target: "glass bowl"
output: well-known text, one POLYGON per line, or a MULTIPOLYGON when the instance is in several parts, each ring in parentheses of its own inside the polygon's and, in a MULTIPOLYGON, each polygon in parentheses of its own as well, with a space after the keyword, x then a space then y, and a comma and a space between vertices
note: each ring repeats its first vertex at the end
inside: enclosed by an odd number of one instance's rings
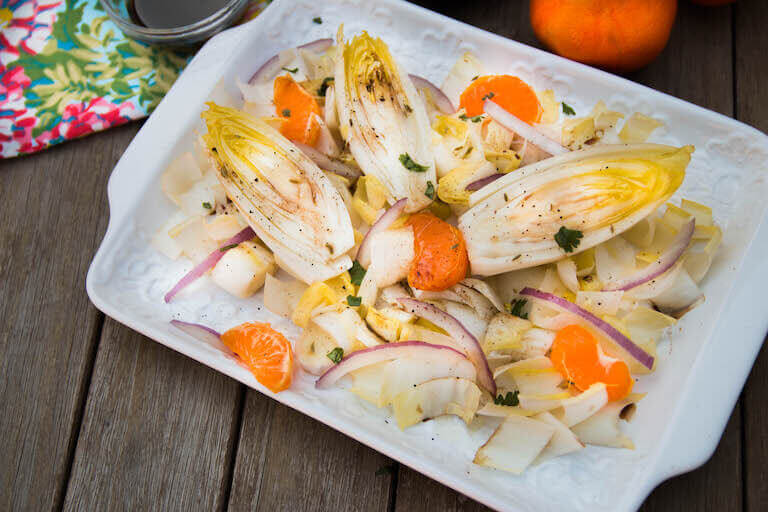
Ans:
POLYGON ((128 0, 99 0, 108 15, 128 37, 151 44, 161 44, 175 46, 184 46, 196 44, 206 40, 238 20, 243 13, 250 0, 231 0, 223 7, 209 16, 194 23, 182 26, 170 28, 151 28, 136 24, 129 14, 128 0))

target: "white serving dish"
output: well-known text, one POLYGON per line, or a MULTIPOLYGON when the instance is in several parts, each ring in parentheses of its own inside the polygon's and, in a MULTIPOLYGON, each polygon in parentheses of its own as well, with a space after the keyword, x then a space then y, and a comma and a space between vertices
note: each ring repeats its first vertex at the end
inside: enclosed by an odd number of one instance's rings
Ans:
POLYGON ((129 146, 111 175, 108 190, 111 217, 106 235, 89 269, 86 288, 93 303, 108 315, 155 340, 236 379, 491 507, 506 510, 634 510, 662 480, 699 466, 711 456, 768 329, 768 301, 760 299, 768 286, 768 227, 766 221, 768 137, 739 122, 625 80, 511 41, 397 0, 277 0, 254 21, 216 36, 200 51, 129 146), (166 305, 161 296, 192 266, 187 262, 171 262, 150 248, 147 241, 174 208, 160 192, 159 175, 175 154, 191 148, 190 132, 202 127, 199 118, 205 100, 238 96, 234 78, 245 80, 264 61, 279 50, 332 34, 342 21, 348 34, 365 29, 384 38, 405 67, 440 84, 458 54, 468 49, 481 56, 490 71, 516 73, 538 88, 552 88, 581 114, 602 98, 613 110, 645 112, 663 120, 667 126, 651 140, 675 144, 695 144, 697 149, 680 195, 711 205, 725 231, 724 245, 703 287, 708 300, 685 318, 671 336, 671 350, 660 362, 658 372, 637 386, 648 393, 629 428, 638 448, 634 451, 590 447, 577 454, 553 460, 517 476, 472 465, 473 452, 488 437, 492 426, 481 423, 468 429, 454 417, 426 422, 402 432, 387 419, 387 414, 340 390, 317 392, 310 377, 300 377, 291 390, 275 395, 259 385, 250 373, 219 349, 188 337, 168 324, 172 318, 201 322, 221 330, 247 320, 269 321, 292 338, 299 329, 263 309, 259 297, 236 301, 204 280, 166 305), (324 22, 319 26, 311 20, 319 15, 324 22))

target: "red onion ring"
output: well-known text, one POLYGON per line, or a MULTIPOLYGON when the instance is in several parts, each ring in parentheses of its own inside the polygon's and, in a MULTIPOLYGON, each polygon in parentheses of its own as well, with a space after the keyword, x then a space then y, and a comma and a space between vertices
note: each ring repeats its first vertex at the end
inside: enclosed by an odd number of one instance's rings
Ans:
POLYGON ((402 298, 397 300, 406 310, 431 322, 443 329, 466 351, 468 358, 475 366, 478 372, 478 382, 495 397, 496 391, 496 385, 485 355, 479 342, 456 318, 432 305, 415 299, 407 298, 402 298))
POLYGON ((164 297, 166 303, 170 302, 176 294, 207 272, 210 268, 214 267, 223 256, 228 249, 222 250, 228 246, 240 244, 257 236, 251 227, 247 227, 225 242, 222 246, 211 253, 201 262, 179 280, 177 283, 164 297))
POLYGON ((312 147, 302 143, 294 142, 295 145, 308 157, 323 170, 331 172, 354 181, 362 175, 362 171, 352 166, 331 158, 312 147))
MULTIPOLYGON (((251 77, 248 81, 248 84, 252 84, 262 79, 266 76, 270 76, 280 71, 279 62, 279 54, 276 54, 261 65, 251 77)), ((324 38, 313 41, 297 47, 297 49, 303 49, 319 53, 323 52, 333 45, 333 39, 329 38, 324 38)))
POLYGON ((367 232, 357 251, 356 258, 362 267, 367 268, 370 264, 370 256, 367 249, 371 239, 377 233, 386 230, 403 212, 407 204, 407 199, 403 198, 394 203, 391 207, 380 216, 367 232))
POLYGON ((648 369, 652 369, 654 364, 654 357, 649 354, 627 337, 611 325, 588 311, 569 301, 559 296, 536 289, 526 287, 518 293, 520 296, 527 297, 544 302, 549 306, 561 311, 573 314, 589 324, 605 336, 609 338, 623 349, 632 357, 648 369))
POLYGON ((418 75, 410 74, 409 76, 417 89, 421 88, 429 90, 432 95, 436 105, 439 110, 446 114, 452 114, 456 112, 456 110, 449 98, 441 89, 428 80, 418 75))
POLYGON ((489 99, 484 102, 484 110, 492 119, 500 124, 507 129, 519 135, 541 149, 552 155, 560 155, 568 152, 568 149, 551 139, 542 134, 530 125, 513 115, 491 100, 489 99))
POLYGON ((432 355, 436 357, 450 357, 466 359, 465 355, 450 347, 431 344, 419 341, 406 341, 394 343, 384 344, 356 351, 346 356, 338 363, 322 374, 315 384, 315 388, 322 389, 329 388, 341 378, 350 372, 369 365, 411 355, 420 355, 428 357, 432 355))
POLYGON ((470 183, 465 187, 465 190, 470 191, 476 191, 480 189, 486 185, 504 176, 505 175, 501 173, 497 173, 489 176, 484 177, 470 183))
POLYGON ((186 322, 174 319, 170 321, 171 324, 181 330, 195 338, 207 343, 220 344, 220 340, 221 334, 209 327, 199 324, 186 322))
POLYGON ((602 289, 605 291, 626 291, 641 285, 656 278, 666 272, 675 265, 682 256, 690 243, 695 229, 695 218, 692 218, 689 222, 685 224, 665 252, 654 262, 648 265, 633 275, 627 278, 612 284, 602 289))

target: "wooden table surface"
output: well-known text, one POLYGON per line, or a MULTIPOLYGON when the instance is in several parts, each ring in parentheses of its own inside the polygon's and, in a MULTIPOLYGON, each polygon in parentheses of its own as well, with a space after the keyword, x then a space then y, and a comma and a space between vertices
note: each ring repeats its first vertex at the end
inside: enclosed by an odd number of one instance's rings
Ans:
MULTIPOLYGON (((0 440, 0 509, 5 510, 214 510, 479 510, 485 507, 286 407, 105 317, 89 302, 84 289, 86 271, 104 233, 109 215, 106 197, 106 178, 141 124, 134 123, 29 156, 0 163, 0 440)), ((657 61, 629 78, 768 131, 768 1, 740 0, 734 7, 702 8, 682 0, 670 44, 657 61)), ((768 415, 764 406, 768 381, 768 350, 762 350, 713 458, 700 469, 662 484, 642 506, 646 511, 701 510, 768 510, 768 415)), ((483 2, 420 2, 425 6, 509 38, 537 46, 528 21, 527 1, 492 0, 483 2)))

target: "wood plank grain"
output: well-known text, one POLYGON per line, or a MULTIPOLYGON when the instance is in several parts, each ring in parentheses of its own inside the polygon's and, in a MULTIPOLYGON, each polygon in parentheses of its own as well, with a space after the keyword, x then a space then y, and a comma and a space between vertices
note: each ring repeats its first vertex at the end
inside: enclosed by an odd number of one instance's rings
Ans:
POLYGON ((264 511, 289 510, 342 512, 387 510, 393 477, 391 468, 395 467, 388 458, 332 429, 253 390, 248 390, 229 503, 229 510, 255 510, 264 511))
POLYGON ((107 317, 101 338, 64 506, 64 510, 219 510, 223 508, 229 484, 229 469, 236 436, 237 412, 241 404, 240 384, 139 334, 107 317))
POLYGON ((87 268, 106 227, 108 216, 106 189, 107 176, 138 128, 136 123, 56 147, 39 154, 0 162, 0 292, 0 408, 4 412, 0 416, 0 461, 0 510, 43 510, 60 508, 97 341, 103 318, 87 298, 84 285, 87 268))
MULTIPOLYGON (((714 10, 697 7, 681 1, 678 19, 668 46, 658 59, 641 71, 631 74, 628 78, 728 115, 733 115, 733 81, 731 61, 731 10, 727 7, 714 10)), ((714 457, 702 469, 663 484, 650 497, 642 509, 646 511, 664 510, 739 510, 741 506, 742 483, 741 476, 741 434, 740 409, 737 405, 714 457)), ((531 31, 528 19, 527 2, 505 2, 477 4, 456 4, 420 1, 424 6, 469 23, 539 47, 531 31)), ((398 478, 397 510, 485 510, 485 507, 427 478, 408 468, 402 467, 398 478)))
MULTIPOLYGON (((768 24, 768 3, 758 0, 741 2, 734 6, 734 37, 736 109, 736 118, 768 133, 768 99, 764 89, 768 83, 768 69, 765 64, 768 47, 768 34, 765 29, 768 24)), ((765 465, 768 460, 768 417, 765 413, 765 399, 768 386, 768 346, 764 345, 747 382, 743 396, 745 495, 745 506, 748 511, 768 510, 768 470, 765 465)))

